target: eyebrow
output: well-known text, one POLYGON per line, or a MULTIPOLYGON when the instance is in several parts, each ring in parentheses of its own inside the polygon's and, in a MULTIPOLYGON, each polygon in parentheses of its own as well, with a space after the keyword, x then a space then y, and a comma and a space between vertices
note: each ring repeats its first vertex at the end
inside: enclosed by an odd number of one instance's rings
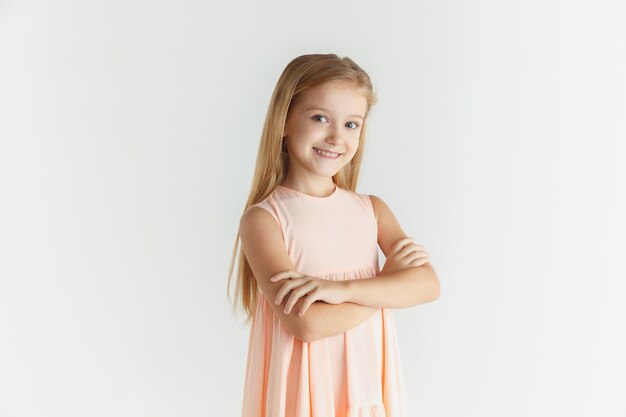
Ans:
MULTIPOLYGON (((319 110, 320 110, 331 113, 330 112, 328 109, 322 108, 309 108, 304 111, 319 110)), ((363 116, 361 116, 357 114, 351 114, 353 115, 349 115, 349 117, 354 117, 359 118, 362 120, 364 120, 363 116)))

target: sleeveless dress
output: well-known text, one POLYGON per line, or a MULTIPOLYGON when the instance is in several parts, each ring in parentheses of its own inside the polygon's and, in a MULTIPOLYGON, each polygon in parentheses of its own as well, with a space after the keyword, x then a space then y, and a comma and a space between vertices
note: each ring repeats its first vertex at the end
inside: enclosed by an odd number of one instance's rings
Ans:
MULTIPOLYGON (((393 309, 381 308, 366 320, 348 331, 307 343, 291 335, 269 305, 275 300, 267 300, 258 285, 258 300, 250 327, 243 400, 242 417, 408 417, 403 374, 397 342, 393 309)), ((280 225, 287 250, 297 272, 330 280, 366 279, 379 274, 377 235, 377 223, 369 195, 356 193, 336 186, 335 191, 328 197, 316 197, 280 185, 262 201, 254 205, 267 210, 280 225)))

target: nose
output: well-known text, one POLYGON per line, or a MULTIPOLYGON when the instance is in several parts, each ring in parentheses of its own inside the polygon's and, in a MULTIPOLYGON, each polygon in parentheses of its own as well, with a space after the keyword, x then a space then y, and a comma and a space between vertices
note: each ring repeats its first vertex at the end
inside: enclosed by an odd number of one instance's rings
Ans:
POLYGON ((326 142, 334 146, 339 142, 340 142, 340 136, 339 129, 335 127, 329 134, 326 139, 326 142))

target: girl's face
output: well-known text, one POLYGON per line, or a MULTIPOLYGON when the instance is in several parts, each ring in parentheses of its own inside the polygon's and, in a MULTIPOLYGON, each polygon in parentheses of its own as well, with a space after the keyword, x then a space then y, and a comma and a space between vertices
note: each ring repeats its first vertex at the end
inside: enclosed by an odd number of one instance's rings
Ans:
POLYGON ((300 101, 293 108, 287 119, 283 135, 286 141, 290 162, 289 176, 306 177, 315 181, 317 177, 331 177, 352 159, 358 149, 360 132, 367 107, 366 98, 352 85, 342 82, 332 82, 315 88, 306 92, 300 101), (321 155, 316 149, 328 151, 340 155, 321 155))

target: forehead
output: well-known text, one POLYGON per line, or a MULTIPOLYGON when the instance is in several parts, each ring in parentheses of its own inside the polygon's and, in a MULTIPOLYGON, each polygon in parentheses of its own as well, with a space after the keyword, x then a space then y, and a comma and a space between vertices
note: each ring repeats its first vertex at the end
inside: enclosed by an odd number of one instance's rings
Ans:
POLYGON ((302 111, 311 108, 324 108, 339 113, 343 112, 354 113, 364 115, 367 107, 367 101, 362 91, 353 85, 341 82, 329 83, 310 89, 303 93, 303 96, 299 106, 302 111))

